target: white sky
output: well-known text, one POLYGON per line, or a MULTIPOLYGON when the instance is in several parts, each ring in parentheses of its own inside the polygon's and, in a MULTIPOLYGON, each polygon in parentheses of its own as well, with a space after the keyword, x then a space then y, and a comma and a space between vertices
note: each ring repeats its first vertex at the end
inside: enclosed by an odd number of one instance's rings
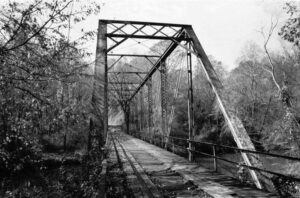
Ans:
MULTIPOLYGON (((227 69, 235 68, 236 64, 236 60, 240 55, 241 50, 246 42, 253 40, 260 45, 264 44, 261 34, 257 32, 264 26, 267 31, 270 24, 271 18, 275 19, 279 18, 282 22, 286 17, 285 11, 282 8, 287 0, 98 0, 101 4, 101 8, 100 15, 88 18, 87 21, 79 25, 80 27, 74 29, 71 33, 75 38, 79 31, 83 27, 87 29, 97 29, 98 19, 129 20, 174 23, 183 23, 192 25, 199 39, 208 55, 213 55, 217 60, 221 61, 225 64, 227 69)), ((277 33, 277 29, 270 43, 269 47, 275 50, 280 49, 277 33)), ((93 44, 87 44, 91 51, 94 52, 96 47, 95 40, 93 44)), ((84 0, 78 0, 81 5, 88 2, 84 0)), ((32 0, 17 0, 17 2, 27 2, 32 0)), ((7 2, 10 0, 0 0, 0 4, 7 2)), ((279 27, 283 24, 280 22, 279 27)))
MULTIPOLYGON (((147 21, 158 22, 182 23, 191 24, 195 31, 207 54, 212 55, 218 60, 222 61, 226 65, 228 69, 235 67, 235 62, 238 57, 243 46, 247 41, 252 40, 260 44, 264 43, 262 37, 258 31, 264 26, 269 26, 272 16, 274 18, 278 17, 282 20, 286 15, 282 8, 285 4, 285 0, 207 0, 102 0, 103 4, 99 18, 104 19, 127 20, 147 21)), ((279 45, 275 38, 271 40, 270 47, 276 50, 279 45)))

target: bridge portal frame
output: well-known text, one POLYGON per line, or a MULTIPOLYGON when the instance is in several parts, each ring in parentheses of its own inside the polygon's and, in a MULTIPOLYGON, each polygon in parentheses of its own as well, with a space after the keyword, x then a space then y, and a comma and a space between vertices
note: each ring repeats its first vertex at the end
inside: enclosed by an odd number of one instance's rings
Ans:
MULTIPOLYGON (((104 129, 103 136, 107 137, 108 121, 108 75, 107 56, 118 56, 120 57, 114 64, 119 61, 122 57, 131 56, 139 57, 148 59, 152 64, 152 68, 147 72, 142 80, 133 92, 131 92, 126 101, 129 105, 142 88, 147 85, 153 74, 164 64, 166 60, 178 46, 185 48, 187 50, 188 58, 188 68, 190 71, 189 79, 192 80, 191 69, 192 67, 190 57, 192 53, 195 56, 199 62, 216 97, 217 102, 229 128, 238 148, 242 149, 255 150, 254 146, 241 121, 228 106, 222 99, 222 94, 223 86, 216 73, 195 33, 191 25, 182 24, 162 23, 135 21, 105 20, 99 20, 99 24, 96 55, 96 64, 95 68, 96 80, 99 73, 97 69, 105 72, 99 75, 104 75, 104 90, 103 97, 104 109, 103 113, 104 119, 104 129), (151 54, 147 55, 118 54, 116 55, 109 54, 112 50, 129 39, 147 39, 168 40, 172 42, 160 56, 151 54), (172 35, 166 33, 162 30, 169 28, 175 31, 172 35), (145 30, 146 27, 154 29, 154 33, 149 34, 145 30), (107 48, 107 40, 109 39, 114 43, 111 47, 107 48), (108 33, 107 28, 108 25, 112 26, 114 29, 108 33), (154 62, 150 61, 149 58, 154 56, 158 59, 154 62), (126 27, 130 27, 135 30, 127 33, 126 27), (180 43, 184 41, 188 43, 188 47, 180 43)), ((194 138, 194 125, 192 89, 192 82, 190 81, 189 84, 189 120, 190 126, 189 135, 190 133, 189 139, 191 142, 194 138)), ((262 189, 263 187, 261 183, 263 181, 265 187, 269 185, 270 183, 266 177, 260 173, 253 170, 249 170, 252 179, 257 188, 262 189)), ((241 152, 241 154, 246 165, 259 167, 260 169, 263 165, 256 154, 248 154, 241 152)), ((189 155, 193 155, 191 151, 189 155)), ((189 157, 192 161, 192 156, 189 157)))

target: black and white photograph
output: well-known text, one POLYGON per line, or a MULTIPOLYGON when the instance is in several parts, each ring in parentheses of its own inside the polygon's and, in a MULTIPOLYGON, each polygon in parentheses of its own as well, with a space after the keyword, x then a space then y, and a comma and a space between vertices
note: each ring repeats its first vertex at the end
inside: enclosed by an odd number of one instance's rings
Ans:
POLYGON ((77 0, 0 0, 0 198, 269 198, 300 198, 300 0, 77 0))

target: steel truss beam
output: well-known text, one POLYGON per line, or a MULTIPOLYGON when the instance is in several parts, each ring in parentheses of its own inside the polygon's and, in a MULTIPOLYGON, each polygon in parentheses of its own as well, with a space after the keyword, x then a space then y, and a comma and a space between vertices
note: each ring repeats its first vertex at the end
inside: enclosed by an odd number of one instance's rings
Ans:
POLYGON ((115 66, 123 57, 124 56, 120 56, 117 60, 108 67, 108 72, 113 66, 114 68, 114 64, 115 66))
MULTIPOLYGON (((113 46, 108 49, 107 48, 107 52, 111 51, 113 49, 128 39, 130 37, 125 38, 127 37, 122 37, 124 38, 113 46)), ((135 32, 132 33, 132 35, 134 35, 139 32, 139 31, 145 27, 145 25, 143 26, 135 31, 135 32)), ((111 34, 109 37, 109 34, 106 34, 106 35, 108 38, 115 37, 117 36, 112 36, 115 34, 111 34)))
POLYGON ((151 77, 147 83, 148 92, 147 93, 148 109, 148 135, 152 137, 151 132, 152 132, 153 122, 153 103, 152 86, 152 80, 151 77))
MULTIPOLYGON (((187 38, 181 38, 169 36, 155 36, 149 35, 151 36, 145 35, 137 35, 131 34, 133 35, 116 34, 111 34, 109 33, 105 35, 109 38, 125 38, 121 41, 123 42, 124 39, 133 38, 136 39, 146 39, 163 40, 172 40, 183 41, 181 40, 187 41, 191 39, 187 38)), ((114 46, 112 47, 107 51, 109 51, 117 46, 114 46)), ((121 44, 120 42, 119 44, 121 44)))
POLYGON ((145 72, 133 71, 111 71, 113 72, 109 72, 107 73, 118 74, 146 74, 149 72, 145 72))
MULTIPOLYGON (((180 24, 160 23, 147 22, 129 21, 107 20, 100 20, 100 23, 113 25, 115 29, 111 32, 105 34, 105 38, 113 38, 113 41, 117 43, 105 51, 107 53, 111 50, 130 38, 137 39, 157 39, 170 40, 172 41, 170 45, 160 57, 153 65, 149 72, 143 79, 134 92, 128 99, 132 102, 135 96, 149 80, 154 73, 158 70, 161 65, 175 49, 178 45, 181 46, 181 41, 190 41, 193 50, 187 49, 196 56, 203 69, 215 95, 220 108, 233 136, 236 143, 239 148, 243 149, 256 150, 240 119, 236 116, 234 114, 222 98, 222 85, 206 54, 195 33, 191 25, 180 24), (173 35, 166 34, 162 31, 166 28, 173 29, 174 33, 173 35), (145 27, 151 27, 155 32, 148 35, 145 31, 145 27), (128 25, 136 30, 131 33, 126 33, 125 29, 128 25), (121 38, 118 42, 115 38, 121 38), (119 24, 119 27, 114 24, 119 24)), ((249 169, 249 171, 255 184, 258 188, 262 188, 261 181, 266 186, 272 183, 270 179, 258 172, 249 169)), ((251 166, 251 165, 261 168, 263 165, 258 156, 254 154, 248 154, 241 152, 243 158, 246 165, 251 166)), ((125 82, 129 84, 134 84, 129 82, 125 82)), ((124 82, 118 84, 125 84, 124 82)))
MULTIPOLYGON (((105 34, 107 33, 107 27, 106 23, 99 21, 98 26, 97 42, 96 49, 96 53, 95 68, 94 72, 95 76, 95 82, 94 80, 95 85, 93 91, 92 101, 97 101, 95 102, 101 101, 100 106, 103 105, 103 109, 101 113, 103 113, 103 132, 99 132, 98 140, 99 144, 99 148, 105 145, 107 136, 108 128, 108 77, 107 52, 106 54, 107 48, 107 38, 105 34), (104 94, 96 94, 96 92, 101 92, 104 94), (103 83, 101 82, 104 82, 103 87, 98 85, 102 84, 103 83)), ((99 106, 96 106, 93 108, 99 108, 99 106)))
POLYGON ((146 25, 163 26, 180 27, 184 27, 189 25, 183 24, 166 23, 150 22, 134 21, 130 21, 114 20, 99 20, 102 21, 108 24, 124 24, 128 25, 126 24, 141 25, 146 25))
MULTIPOLYGON (((142 82, 138 87, 131 97, 130 100, 133 99, 133 98, 146 83, 158 69, 160 66, 162 62, 164 62, 175 49, 178 45, 178 43, 176 42, 172 42, 165 51, 159 59, 153 65, 153 66, 148 73, 142 82)), ((177 36, 179 37, 183 37, 185 35, 183 31, 181 31, 181 33, 177 36)))
POLYGON ((189 40, 189 38, 188 37, 180 38, 178 36, 183 28, 187 26, 187 25, 182 24, 160 23, 149 23, 134 21, 127 21, 107 20, 99 20, 114 27, 114 30, 106 34, 106 36, 112 40, 115 44, 108 49, 107 52, 111 51, 113 49, 121 44, 125 41, 130 38, 135 39, 147 39, 168 40, 175 40, 179 41, 184 40, 189 40), (134 27, 135 31, 131 33, 126 32, 125 28, 127 27, 125 26, 129 26, 134 27), (172 35, 169 35, 163 32, 162 30, 167 28, 173 31, 172 35), (156 32, 153 33, 149 33, 144 31, 145 27, 149 27, 156 32), (119 41, 115 40, 115 38, 124 38, 120 40, 119 41), (123 24, 119 27, 117 27, 116 24, 123 24), (158 36, 159 33, 163 35, 165 36, 158 36), (141 27, 137 27, 138 24, 141 27), (142 32, 142 35, 138 34, 142 32))
POLYGON ((139 93, 140 109, 140 131, 142 131, 144 127, 144 96, 143 91, 142 89, 139 93))
MULTIPOLYGON (((167 98, 166 94, 167 90, 167 72, 166 63, 165 61, 161 63, 161 68, 160 72, 161 82, 160 92, 161 96, 161 109, 162 127, 162 133, 165 137, 167 134, 167 98)), ((167 146, 166 144, 165 146, 167 146)))
MULTIPOLYGON (((192 27, 186 27, 185 31, 190 38, 195 52, 197 57, 201 62, 202 67, 211 86, 216 96, 216 99, 224 117, 228 125, 236 143, 239 148, 247 149, 252 150, 256 150, 240 119, 232 112, 227 110, 231 109, 225 104, 221 94, 222 92, 222 85, 205 52, 192 27)), ((264 177, 266 176, 249 169, 250 174, 257 188, 262 189, 262 183, 263 181, 265 186, 272 186, 272 182, 264 177)), ((259 156, 255 155, 248 155, 242 152, 241 154, 244 161, 246 165, 250 166, 253 164, 254 166, 261 167, 263 166, 261 161, 259 160, 259 156)))
MULTIPOLYGON (((191 52, 189 51, 187 51, 187 62, 188 80, 188 120, 189 138, 190 140, 194 140, 195 133, 194 128, 194 108, 193 99, 194 101, 193 92, 193 83, 192 64, 192 59, 191 52)), ((189 160, 192 161, 193 161, 193 155, 190 151, 194 149, 190 141, 189 143, 189 160)), ((188 43, 188 48, 191 48, 190 43, 188 43)))
POLYGON ((106 54, 109 56, 121 56, 136 57, 149 57, 152 58, 150 57, 154 58, 158 58, 161 56, 155 55, 150 55, 136 54, 106 54))
POLYGON ((140 82, 121 82, 120 82, 111 81, 107 83, 111 84, 140 84, 140 82))

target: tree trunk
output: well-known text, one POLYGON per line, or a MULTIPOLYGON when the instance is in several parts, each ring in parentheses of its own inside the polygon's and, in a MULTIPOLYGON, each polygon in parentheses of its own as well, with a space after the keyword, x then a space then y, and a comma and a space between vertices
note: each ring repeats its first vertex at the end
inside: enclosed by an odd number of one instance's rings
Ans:
POLYGON ((90 118, 89 122, 89 126, 88 139, 87 148, 88 154, 91 150, 91 138, 93 127, 93 122, 92 118, 90 118))

